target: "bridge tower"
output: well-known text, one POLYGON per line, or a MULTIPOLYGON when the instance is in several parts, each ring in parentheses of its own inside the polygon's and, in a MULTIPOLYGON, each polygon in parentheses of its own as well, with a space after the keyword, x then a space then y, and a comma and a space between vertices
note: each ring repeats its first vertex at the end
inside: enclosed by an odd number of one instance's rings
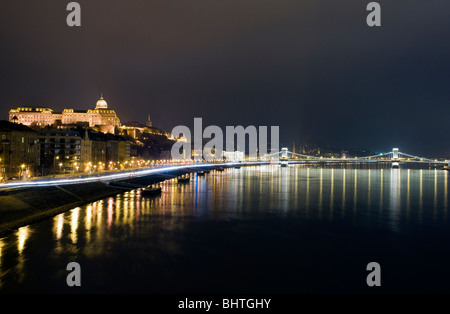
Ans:
POLYGON ((400 167, 399 160, 399 149, 397 148, 393 148, 392 155, 392 165, 391 163, 392 168, 398 168, 400 167))
POLYGON ((393 148, 392 155, 393 153, 393 160, 398 160, 399 158, 399 149, 397 148, 393 148))
POLYGON ((282 148, 281 152, 280 163, 282 167, 286 167, 288 164, 288 148, 282 148))

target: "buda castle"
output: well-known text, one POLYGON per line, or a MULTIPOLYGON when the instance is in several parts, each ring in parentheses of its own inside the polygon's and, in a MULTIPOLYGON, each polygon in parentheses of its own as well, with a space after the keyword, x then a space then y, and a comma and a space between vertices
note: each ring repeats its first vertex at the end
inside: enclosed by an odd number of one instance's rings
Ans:
POLYGON ((81 110, 65 109, 61 112, 56 112, 47 107, 25 106, 18 107, 9 111, 9 121, 32 127, 43 127, 49 125, 65 125, 84 124, 87 126, 100 128, 103 132, 114 133, 114 128, 120 126, 120 121, 114 110, 108 108, 107 102, 106 102, 102 95, 96 104, 95 109, 81 110))

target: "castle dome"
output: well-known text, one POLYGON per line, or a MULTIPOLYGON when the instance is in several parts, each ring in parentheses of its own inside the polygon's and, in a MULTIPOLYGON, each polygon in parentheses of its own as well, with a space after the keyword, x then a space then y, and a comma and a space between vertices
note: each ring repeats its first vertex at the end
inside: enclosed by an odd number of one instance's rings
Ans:
POLYGON ((107 102, 104 100, 102 94, 100 98, 98 101, 97 101, 95 109, 105 109, 109 108, 107 106, 107 102))

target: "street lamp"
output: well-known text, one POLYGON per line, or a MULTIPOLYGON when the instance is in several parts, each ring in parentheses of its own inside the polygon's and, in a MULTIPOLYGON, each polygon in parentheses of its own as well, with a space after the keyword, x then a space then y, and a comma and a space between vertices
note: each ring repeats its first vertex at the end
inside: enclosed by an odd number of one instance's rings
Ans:
POLYGON ((60 170, 60 174, 61 176, 62 172, 61 168, 63 164, 61 163, 59 163, 60 170))
POLYGON ((53 169, 53 176, 55 176, 56 161, 57 160, 59 160, 59 156, 54 156, 53 169))
POLYGON ((23 178, 24 180, 25 178, 25 171, 24 173, 25 164, 22 164, 21 167, 21 171, 23 178))

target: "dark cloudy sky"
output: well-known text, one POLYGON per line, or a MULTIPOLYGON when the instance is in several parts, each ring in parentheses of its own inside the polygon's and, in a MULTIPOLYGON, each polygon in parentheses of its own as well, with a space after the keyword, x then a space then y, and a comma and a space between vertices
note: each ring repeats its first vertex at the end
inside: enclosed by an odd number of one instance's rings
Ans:
POLYGON ((82 109, 92 108, 102 91, 110 107, 116 110, 122 122, 133 120, 144 122, 149 112, 155 125, 170 131, 176 125, 191 125, 194 117, 202 117, 205 125, 280 125, 281 143, 302 142, 343 145, 383 152, 397 145, 401 151, 429 156, 450 155, 450 0, 412 0, 378 1, 382 8, 382 27, 374 29, 366 25, 366 5, 371 1, 355 0, 140 0, 80 0, 82 25, 79 29, 66 26, 66 5, 71 1, 55 0, 1 0, 0 5, 0 115, 6 120, 9 108, 19 105, 44 105, 59 111, 68 107, 82 109))

